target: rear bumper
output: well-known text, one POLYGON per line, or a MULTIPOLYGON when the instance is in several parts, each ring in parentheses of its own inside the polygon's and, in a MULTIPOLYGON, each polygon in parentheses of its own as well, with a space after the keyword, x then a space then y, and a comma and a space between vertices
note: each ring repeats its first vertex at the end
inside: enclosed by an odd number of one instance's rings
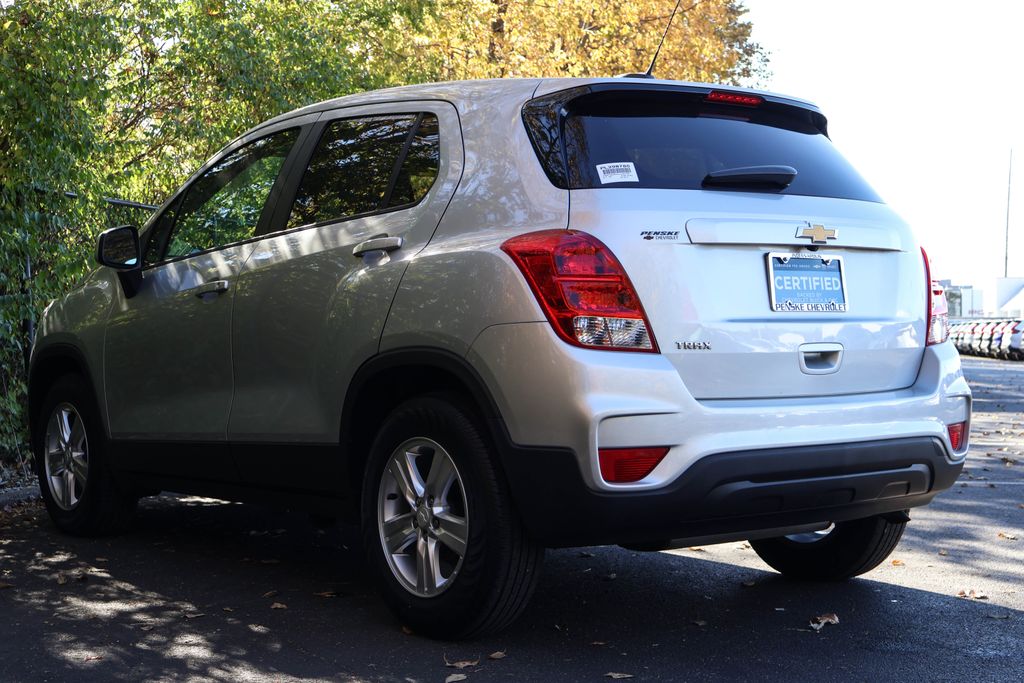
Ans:
POLYGON ((927 504, 937 493, 953 485, 964 463, 951 461, 942 440, 931 436, 848 443, 726 452, 706 456, 689 467, 677 481, 655 490, 603 492, 588 487, 582 478, 575 455, 569 450, 509 446, 502 462, 520 514, 534 539, 552 547, 609 544, 644 544, 675 539, 737 535, 761 530, 849 520, 893 512, 927 504))

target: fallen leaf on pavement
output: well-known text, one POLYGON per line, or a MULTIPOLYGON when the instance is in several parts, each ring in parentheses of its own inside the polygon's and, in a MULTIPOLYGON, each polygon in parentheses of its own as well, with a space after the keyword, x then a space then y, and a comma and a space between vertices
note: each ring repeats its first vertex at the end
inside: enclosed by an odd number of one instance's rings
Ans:
POLYGON ((142 625, 144 626, 140 626, 140 630, 146 631, 150 631, 155 627, 152 625, 142 625))
POLYGON ((1007 540, 1013 541, 1019 539, 1016 535, 1008 533, 1003 532, 999 532, 997 537, 1007 540))
POLYGON ((83 661, 98 661, 103 659, 103 655, 89 655, 85 657, 83 661))
POLYGON ((986 614, 986 617, 993 619, 1002 620, 1010 619, 1011 614, 1007 613, 1000 614, 986 614))
POLYGON ((496 651, 488 655, 488 659, 493 660, 499 660, 504 658, 507 656, 505 651, 496 651))
POLYGON ((898 559, 894 559, 891 564, 898 567, 901 566, 905 566, 905 562, 902 560, 898 559))
POLYGON ((279 591, 275 590, 271 590, 266 592, 260 597, 265 598, 269 598, 274 596, 278 594, 279 591))
POLYGON ((445 683, 456 683, 467 680, 468 677, 464 674, 458 673, 454 673, 446 677, 445 683))
POLYGON ((957 595, 957 597, 968 599, 983 600, 987 600, 988 596, 982 592, 972 589, 968 592, 963 591, 965 590, 960 590, 957 595))
POLYGON ((183 615, 186 619, 193 619, 200 618, 205 616, 205 614, 200 612, 190 612, 183 615))
POLYGON ((278 610, 282 609, 286 609, 288 608, 286 604, 279 602, 275 602, 271 604, 270 609, 274 609, 278 610))
POLYGON ((67 582, 67 577, 62 573, 58 573, 56 577, 56 580, 59 585, 65 585, 67 582))
POLYGON ((833 613, 826 613, 812 618, 809 623, 809 627, 816 632, 821 630, 826 624, 839 625, 839 619, 837 615, 833 613))
POLYGON ((401 627, 401 631, 406 635, 413 635, 414 633, 410 628, 404 625, 401 627))
POLYGON ((444 655, 444 660, 446 667, 459 669, 460 670, 478 665, 480 660, 478 658, 474 660, 462 660, 451 662, 444 655))
POLYGON ((948 551, 944 549, 940 549, 937 553, 941 556, 947 556, 949 555, 948 551))
POLYGON ((314 593, 314 596, 318 597, 329 598, 333 598, 338 596, 337 591, 323 591, 314 593))
POLYGON ((607 672, 604 676, 613 680, 630 679, 635 676, 632 674, 627 673, 611 672, 607 672))
POLYGON ((692 547, 687 547, 686 550, 693 552, 706 552, 706 550, 702 547, 694 546, 692 547))
POLYGON ((692 623, 697 626, 702 627, 707 625, 707 622, 703 620, 693 620, 692 623))
POLYGON ((231 607, 222 607, 222 611, 227 612, 232 612, 235 610, 231 607))
POLYGON ((744 581, 741 585, 745 587, 752 587, 756 585, 756 582, 752 580, 748 581, 744 581))

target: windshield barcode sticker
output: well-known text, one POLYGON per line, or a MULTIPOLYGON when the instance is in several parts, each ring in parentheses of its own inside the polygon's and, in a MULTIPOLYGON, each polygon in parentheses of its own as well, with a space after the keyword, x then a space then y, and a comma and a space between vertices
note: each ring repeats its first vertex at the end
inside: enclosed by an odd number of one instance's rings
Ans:
POLYGON ((624 182, 639 182, 633 162, 621 162, 619 163, 609 163, 596 165, 597 170, 601 184, 617 183, 624 182))

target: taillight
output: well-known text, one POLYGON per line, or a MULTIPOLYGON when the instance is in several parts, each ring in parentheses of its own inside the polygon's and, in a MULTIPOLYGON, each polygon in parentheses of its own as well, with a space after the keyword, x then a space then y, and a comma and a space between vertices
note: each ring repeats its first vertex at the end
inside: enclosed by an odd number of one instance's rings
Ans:
POLYGON ((964 444, 964 438, 965 434, 966 422, 961 422, 948 425, 947 429, 951 446, 953 451, 959 451, 964 444))
POLYGON ((927 331, 926 345, 938 344, 946 341, 949 334, 948 307, 943 288, 932 281, 930 273, 930 262, 926 252, 922 247, 921 251, 924 261, 927 297, 926 307, 927 313, 926 317, 927 331))
POLYGON ((668 447, 599 449, 599 459, 601 475, 606 482, 613 483, 630 483, 638 481, 646 477, 658 465, 668 452, 668 447))
POLYGON ((548 230, 523 235, 507 240, 501 247, 513 260, 523 273, 554 329, 567 342, 581 347, 636 351, 658 352, 646 315, 634 288, 621 265, 612 252, 600 241, 587 233, 564 230, 548 230))

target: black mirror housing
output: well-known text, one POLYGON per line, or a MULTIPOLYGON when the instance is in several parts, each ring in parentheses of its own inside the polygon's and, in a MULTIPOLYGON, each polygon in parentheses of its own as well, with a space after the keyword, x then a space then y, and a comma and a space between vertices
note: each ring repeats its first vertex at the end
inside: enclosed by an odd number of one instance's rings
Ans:
POLYGON ((108 229, 99 235, 97 248, 96 259, 98 263, 116 270, 123 290, 127 298, 132 298, 137 292, 142 280, 141 273, 141 251, 138 230, 135 226, 126 225, 108 229))
POLYGON ((119 271, 132 270, 140 267, 141 261, 139 237, 137 227, 126 225, 109 229, 101 233, 98 240, 96 259, 101 265, 109 267, 119 271))

